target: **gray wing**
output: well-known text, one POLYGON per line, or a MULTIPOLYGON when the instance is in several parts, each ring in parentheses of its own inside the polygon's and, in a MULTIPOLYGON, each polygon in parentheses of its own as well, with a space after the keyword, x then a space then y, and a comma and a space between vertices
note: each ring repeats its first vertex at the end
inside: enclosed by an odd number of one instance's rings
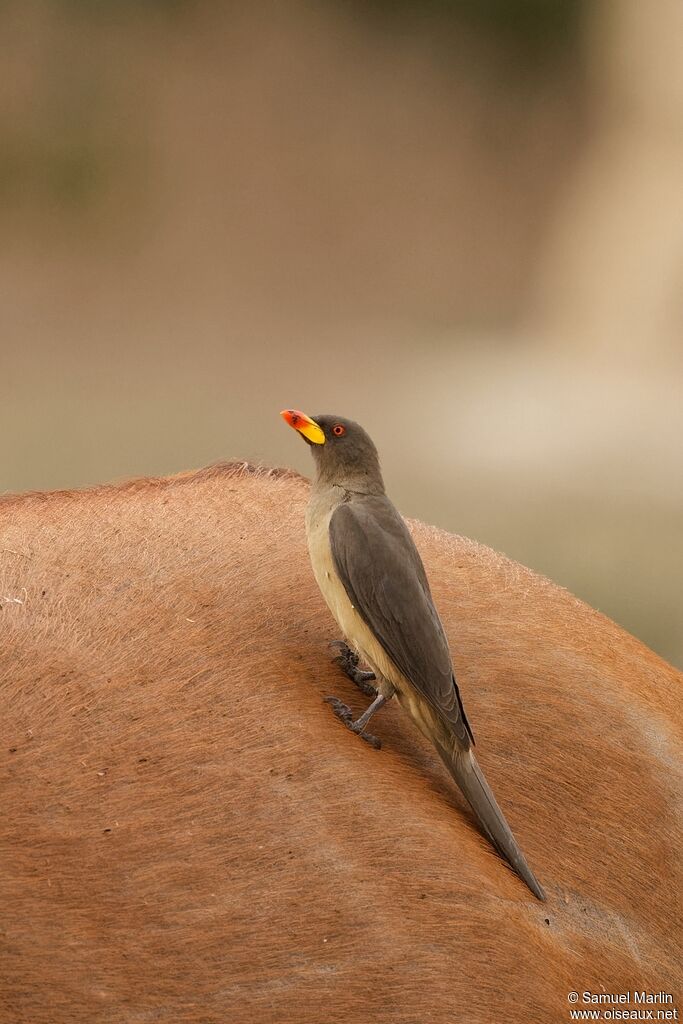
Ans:
POLYGON ((423 564, 405 523, 389 499, 384 496, 366 496, 340 505, 330 518, 329 531, 333 561, 349 599, 398 669, 446 721, 466 749, 475 741, 466 717, 453 671, 447 640, 433 602, 423 564))

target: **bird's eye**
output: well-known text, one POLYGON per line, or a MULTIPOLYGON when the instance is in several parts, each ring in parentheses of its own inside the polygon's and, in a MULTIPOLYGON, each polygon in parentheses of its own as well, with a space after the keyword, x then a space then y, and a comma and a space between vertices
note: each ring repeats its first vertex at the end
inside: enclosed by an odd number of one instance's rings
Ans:
POLYGON ((347 432, 344 426, 340 424, 336 424, 332 429, 333 434, 336 436, 342 436, 347 432))

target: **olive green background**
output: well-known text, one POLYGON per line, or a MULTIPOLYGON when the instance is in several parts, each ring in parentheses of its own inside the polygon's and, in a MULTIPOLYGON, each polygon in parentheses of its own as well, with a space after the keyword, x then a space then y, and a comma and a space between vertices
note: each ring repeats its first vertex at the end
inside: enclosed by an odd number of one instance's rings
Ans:
POLYGON ((5 0, 0 6, 4 57, 0 65, 0 490, 55 488, 187 469, 232 456, 309 470, 309 454, 277 416, 284 406, 354 416, 369 429, 381 452, 389 492, 404 512, 479 539, 552 577, 610 615, 672 661, 683 663, 682 616, 681 334, 683 327, 683 73, 676 45, 682 27, 678 0, 544 3, 540 0, 336 3, 85 2, 5 0))

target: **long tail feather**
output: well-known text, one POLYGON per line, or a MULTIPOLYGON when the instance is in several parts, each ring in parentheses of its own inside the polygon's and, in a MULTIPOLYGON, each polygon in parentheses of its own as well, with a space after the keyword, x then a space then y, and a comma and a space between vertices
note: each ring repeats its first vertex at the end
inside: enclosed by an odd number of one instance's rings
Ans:
POLYGON ((512 833, 471 749, 451 752, 445 749, 441 744, 437 744, 436 748, 448 770, 470 805, 484 831, 497 851, 506 860, 539 900, 545 900, 545 893, 530 868, 512 833))

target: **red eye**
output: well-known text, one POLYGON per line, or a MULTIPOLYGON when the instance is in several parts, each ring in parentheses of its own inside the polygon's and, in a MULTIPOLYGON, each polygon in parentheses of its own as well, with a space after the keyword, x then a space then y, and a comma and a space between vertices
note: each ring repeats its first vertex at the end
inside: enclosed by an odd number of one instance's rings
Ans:
POLYGON ((338 424, 334 426, 332 431, 335 436, 343 436, 346 432, 345 428, 342 424, 338 424))

